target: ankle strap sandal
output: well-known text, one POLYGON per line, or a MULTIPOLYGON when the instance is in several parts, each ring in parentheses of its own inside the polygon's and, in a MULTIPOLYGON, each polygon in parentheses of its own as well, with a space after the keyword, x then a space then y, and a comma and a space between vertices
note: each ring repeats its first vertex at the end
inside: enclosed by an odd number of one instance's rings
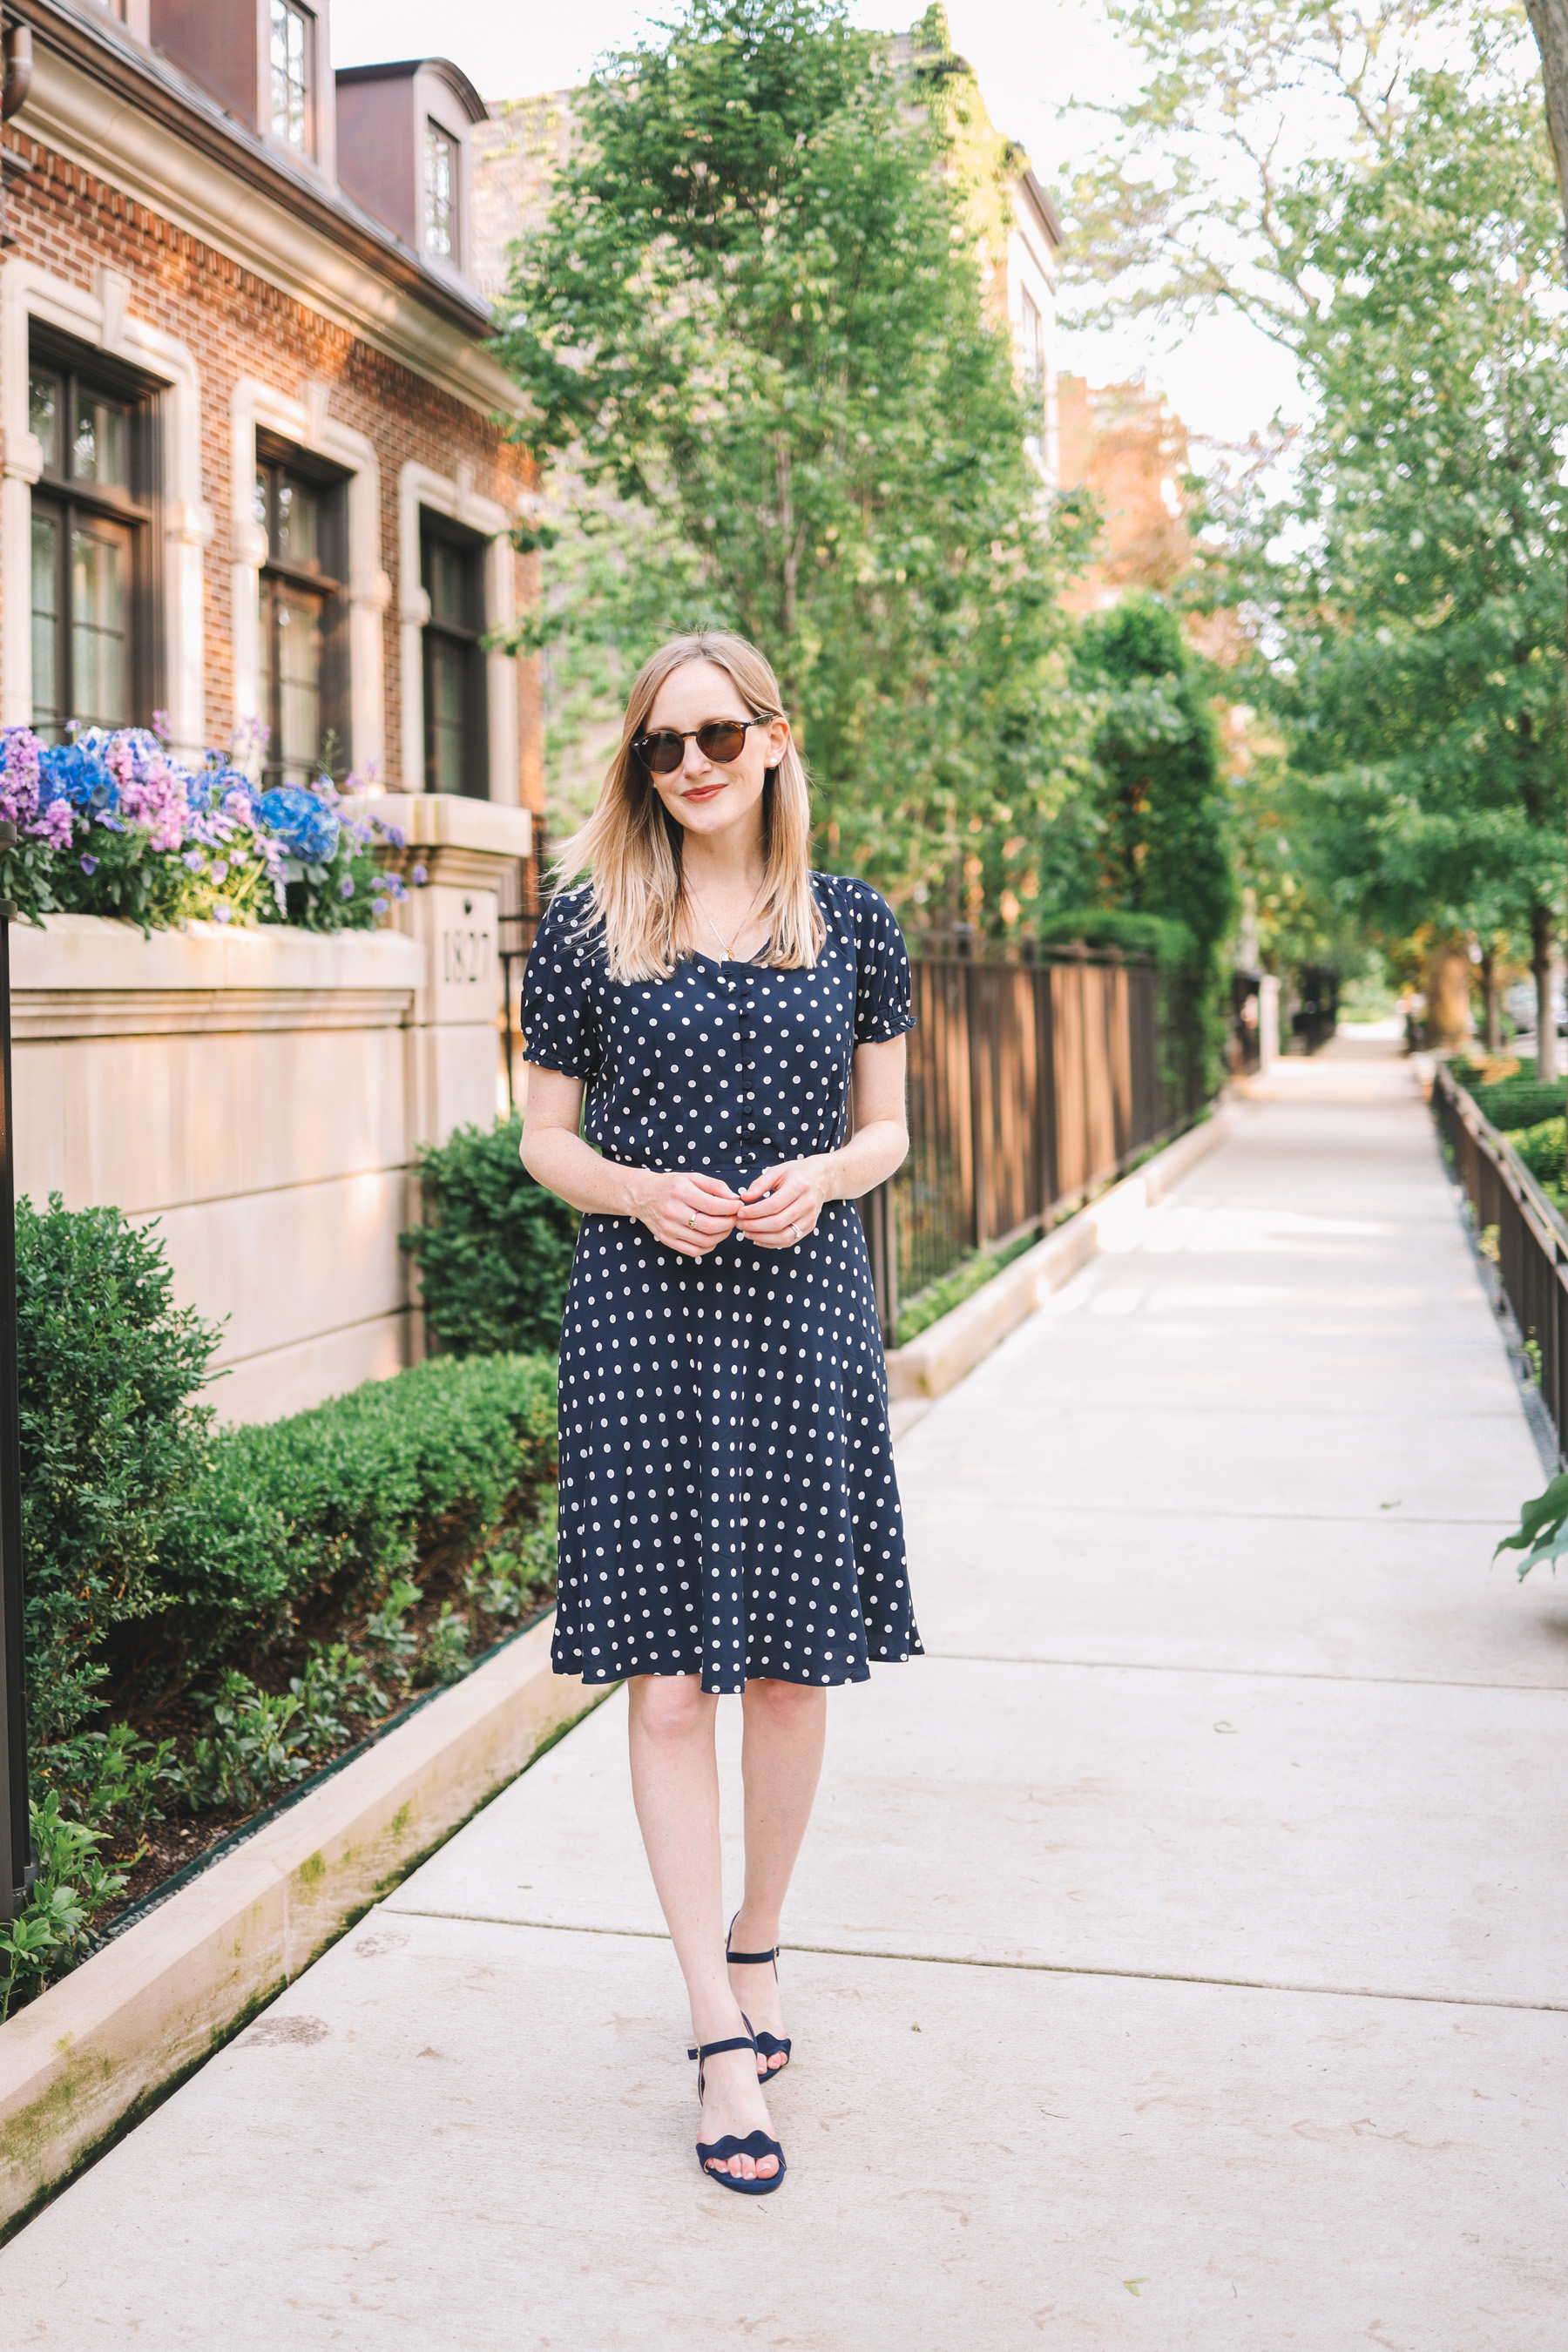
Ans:
MULTIPOLYGON (((776 2067, 763 2063, 759 2066, 759 2081, 765 2083, 775 2080, 789 2066, 793 2040, 789 2037, 776 2037, 766 2031, 755 2033, 755 2045, 760 2059, 764 2062, 781 2054, 784 2063, 776 2067)), ((738 1912, 731 1921, 726 1941, 726 1960, 740 1965, 773 1965, 776 1982, 778 1977, 778 1955, 781 1946, 761 1953, 743 1953, 733 1951, 729 1943, 738 1912)))
MULTIPOLYGON (((759 2128, 742 2137, 731 2134, 711 2144, 696 2143, 697 2160, 704 2177, 731 2190, 749 2195, 767 2194, 778 2188, 787 2169, 781 2144, 759 2128), (748 2156, 758 2161, 771 2156, 776 2160, 777 2169, 772 2177, 738 2177, 724 2169, 711 2170, 714 2162, 723 2165, 736 2155, 748 2156)), ((751 2049, 754 2058, 758 2045, 748 2026, 747 2034, 688 2048, 688 2056, 699 2063, 698 2094, 700 2103, 705 2090, 705 2062, 709 2057, 733 2050, 751 2049)))

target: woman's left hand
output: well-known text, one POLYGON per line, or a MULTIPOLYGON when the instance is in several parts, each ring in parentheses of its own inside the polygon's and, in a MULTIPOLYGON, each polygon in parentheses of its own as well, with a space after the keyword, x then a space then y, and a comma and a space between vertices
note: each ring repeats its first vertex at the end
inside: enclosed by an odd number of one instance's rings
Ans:
POLYGON ((736 1219, 736 1229, 761 1247, 787 1250, 815 1229, 827 1196, 827 1159, 807 1158, 765 1170, 739 1195, 742 1204, 736 1219))

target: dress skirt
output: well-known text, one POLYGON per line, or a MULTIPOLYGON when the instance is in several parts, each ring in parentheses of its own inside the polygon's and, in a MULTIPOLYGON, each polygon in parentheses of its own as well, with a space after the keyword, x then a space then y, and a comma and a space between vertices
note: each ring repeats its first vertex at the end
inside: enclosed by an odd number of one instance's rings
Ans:
POLYGON ((901 1515, 888 1424, 885 1368, 863 1225, 852 1202, 829 1202, 814 1231, 788 1250, 766 1250, 736 1234, 701 1260, 669 1253, 633 1219, 584 1217, 564 1307, 560 1387, 560 1576, 553 1664, 593 1684, 643 1674, 697 1674, 708 1693, 739 1693, 749 1676, 823 1685, 868 1679, 869 1661, 902 1661, 921 1653, 909 1593, 901 1515))

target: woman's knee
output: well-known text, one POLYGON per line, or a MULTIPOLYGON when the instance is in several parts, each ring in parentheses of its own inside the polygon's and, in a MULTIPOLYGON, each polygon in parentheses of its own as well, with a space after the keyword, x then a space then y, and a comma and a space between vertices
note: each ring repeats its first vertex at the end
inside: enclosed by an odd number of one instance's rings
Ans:
POLYGON ((710 1696, 702 1692, 698 1675, 648 1675, 635 1676, 629 1683, 630 1702, 635 1727, 641 1736, 659 1741, 687 1738, 711 1720, 715 1703, 710 1696))
POLYGON ((769 1720, 784 1725, 814 1721, 826 1711, 826 1690, 818 1686, 771 1678, 754 1678, 747 1681, 743 1700, 747 1709, 763 1712, 769 1720))

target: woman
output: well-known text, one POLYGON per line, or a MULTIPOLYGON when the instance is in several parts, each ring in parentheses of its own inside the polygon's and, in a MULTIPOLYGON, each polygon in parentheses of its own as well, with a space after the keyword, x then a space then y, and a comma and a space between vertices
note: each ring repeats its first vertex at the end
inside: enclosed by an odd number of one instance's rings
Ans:
POLYGON ((726 2188, 754 2196, 776 2189, 786 2169, 762 2088, 789 2060, 776 1969, 780 1914, 819 1780, 828 1688, 917 1653, 887 1418, 885 1370, 857 1200, 905 1159, 903 1033, 910 1026, 909 961, 890 909, 865 883, 810 871, 807 781, 766 659, 739 637, 709 634, 677 639, 649 659, 631 689, 621 743, 591 821, 561 850, 559 872, 592 879, 552 900, 528 961, 522 1014, 530 1077, 521 1159, 535 1179, 584 1213, 563 1319, 560 1414, 560 1570, 554 1668, 593 1682, 628 1681, 633 1791, 652 1874, 690 1999, 701 2107, 699 2165, 726 2188), (745 1897, 726 1937, 721 1907, 715 1700, 729 1692, 743 1696, 745 1897))

